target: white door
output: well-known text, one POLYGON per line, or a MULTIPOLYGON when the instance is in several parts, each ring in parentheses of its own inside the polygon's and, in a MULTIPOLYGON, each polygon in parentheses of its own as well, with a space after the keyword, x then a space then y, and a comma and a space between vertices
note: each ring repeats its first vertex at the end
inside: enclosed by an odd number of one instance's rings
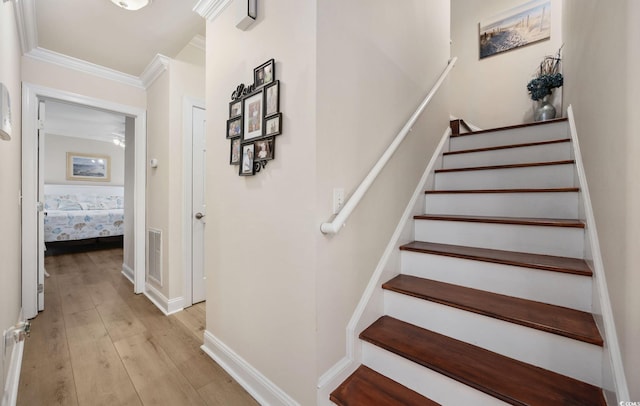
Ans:
POLYGON ((45 102, 40 100, 38 110, 38 199, 37 207, 38 225, 38 251, 37 256, 38 304, 38 311, 44 310, 44 279, 45 275, 44 258, 45 249, 44 234, 44 217, 46 213, 44 211, 44 204, 45 200, 44 195, 45 139, 44 122, 45 124, 45 102))
POLYGON ((192 303, 197 303, 206 300, 206 279, 204 267, 204 231, 206 220, 205 187, 206 161, 205 122, 205 110, 194 106, 192 108, 192 185, 192 303))

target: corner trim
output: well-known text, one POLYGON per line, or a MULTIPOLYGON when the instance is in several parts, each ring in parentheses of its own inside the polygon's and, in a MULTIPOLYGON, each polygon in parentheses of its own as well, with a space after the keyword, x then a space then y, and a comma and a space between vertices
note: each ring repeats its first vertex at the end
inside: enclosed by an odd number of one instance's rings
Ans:
POLYGON ((140 80, 142 84, 142 86, 146 89, 163 73, 168 70, 170 62, 170 58, 161 54, 156 54, 140 76, 140 80))
POLYGON ((197 4, 194 6, 193 10, 208 21, 209 23, 213 22, 232 1, 233 0, 199 0, 197 4))
POLYGON ((19 36, 22 53, 26 54, 33 50, 37 45, 38 34, 37 29, 37 22, 35 9, 35 0, 22 0, 20 1, 13 1, 15 17, 19 36))
POLYGON ((112 69, 76 58, 38 47, 29 51, 25 56, 38 60, 57 65, 74 70, 131 86, 143 89, 145 88, 141 79, 137 77, 112 69))
POLYGON ((206 51, 206 40, 204 36, 198 34, 198 35, 194 36, 190 42, 188 44, 202 51, 206 51))
POLYGON ((205 353, 215 361, 237 381, 259 404, 275 406, 279 405, 288 406, 300 406, 298 403, 240 356, 206 329, 204 335, 204 343, 201 348, 205 353))
POLYGON ((168 299, 159 291, 154 287, 146 282, 144 295, 165 315, 168 316, 183 310, 184 306, 184 298, 180 297, 172 299, 168 299))
POLYGON ((574 156, 579 184, 582 195, 587 226, 586 230, 591 246, 591 250, 594 272, 594 286, 602 314, 602 324, 597 327, 604 327, 605 352, 608 350, 612 376, 614 383, 617 401, 625 401, 631 399, 626 378, 612 309, 606 279, 593 209, 580 148, 572 105, 569 105, 567 111, 569 126, 574 152, 574 156))

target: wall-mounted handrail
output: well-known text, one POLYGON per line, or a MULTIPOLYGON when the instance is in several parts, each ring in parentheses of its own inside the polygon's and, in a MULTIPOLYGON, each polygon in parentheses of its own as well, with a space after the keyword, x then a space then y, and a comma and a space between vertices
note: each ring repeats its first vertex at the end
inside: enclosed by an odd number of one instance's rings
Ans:
POLYGON ((370 171, 334 219, 330 222, 322 223, 320 228, 322 233, 327 234, 337 234, 345 224, 348 218, 360 202, 370 187, 412 128, 415 123, 439 89, 457 61, 457 57, 453 57, 450 61, 432 88, 414 113, 370 171))

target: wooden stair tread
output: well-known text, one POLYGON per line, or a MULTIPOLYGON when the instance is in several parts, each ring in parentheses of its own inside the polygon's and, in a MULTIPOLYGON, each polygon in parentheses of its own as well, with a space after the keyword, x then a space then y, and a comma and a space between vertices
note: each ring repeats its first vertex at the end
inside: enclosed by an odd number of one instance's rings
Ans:
POLYGON ((451 151, 443 152, 443 156, 447 156, 463 154, 472 153, 494 151, 508 149, 520 148, 531 147, 554 144, 565 143, 570 142, 569 138, 560 139, 547 141, 534 142, 515 144, 509 144, 497 146, 490 147, 476 148, 463 150, 451 151))
POLYGON ((567 118, 560 118, 558 119, 548 120, 540 122, 527 123, 516 125, 507 126, 495 128, 484 130, 475 131, 449 136, 452 138, 475 135, 511 130, 520 128, 549 125, 555 123, 568 121, 567 118))
POLYGON ((464 310, 520 325, 555 334, 592 344, 602 346, 603 342, 595 323, 593 316, 589 313, 559 306, 494 293, 413 276, 401 274, 382 285, 384 289, 464 310))
POLYGON ((416 406, 437 406, 439 404, 419 394, 365 366, 362 365, 337 388, 330 394, 330 400, 339 406, 395 406, 399 405, 416 406))
POLYGON ((589 384, 500 355, 492 352, 445 336, 401 321, 388 316, 383 316, 360 334, 361 339, 371 343, 439 373, 514 405, 602 405, 606 405, 601 389, 589 384))
POLYGON ((458 168, 442 169, 438 169, 433 172, 437 174, 442 173, 465 172, 472 171, 493 170, 512 169, 527 168, 547 166, 564 165, 571 165, 575 164, 575 160, 563 160, 561 161, 538 162, 530 163, 510 164, 481 166, 458 168))
POLYGON ((441 190, 426 190, 424 194, 456 194, 479 193, 556 193, 579 192, 580 189, 576 187, 569 187, 567 188, 529 188, 493 189, 477 189, 441 190))
POLYGON ((429 215, 418 215, 414 216, 414 219, 419 220, 436 220, 449 221, 472 222, 481 223, 504 224, 521 225, 544 226, 560 227, 581 228, 586 227, 582 221, 573 219, 556 219, 534 218, 507 217, 487 216, 448 215, 427 214, 429 215))
POLYGON ((459 258, 522 267, 587 276, 593 276, 592 271, 584 260, 575 258, 507 251, 491 249, 425 242, 415 241, 400 247, 401 250, 459 258))

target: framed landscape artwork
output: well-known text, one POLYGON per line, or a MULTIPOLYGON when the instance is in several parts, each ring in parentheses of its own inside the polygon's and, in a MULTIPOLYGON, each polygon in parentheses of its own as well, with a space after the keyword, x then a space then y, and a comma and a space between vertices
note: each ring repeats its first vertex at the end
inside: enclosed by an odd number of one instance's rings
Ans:
POLYGON ((105 155, 79 153, 73 152, 67 152, 67 165, 66 180, 82 181, 99 181, 106 182, 110 181, 110 157, 105 155))
POLYGON ((513 8, 480 22, 479 35, 479 47, 480 59, 551 38, 551 0, 534 0, 513 8))

